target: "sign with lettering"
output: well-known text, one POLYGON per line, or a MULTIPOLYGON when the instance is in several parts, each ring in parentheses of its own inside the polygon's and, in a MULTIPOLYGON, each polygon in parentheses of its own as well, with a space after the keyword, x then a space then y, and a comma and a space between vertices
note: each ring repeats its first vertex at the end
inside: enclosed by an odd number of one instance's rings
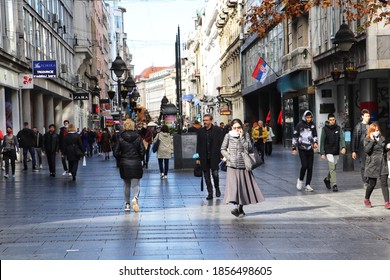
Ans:
POLYGON ((55 78, 58 76, 56 75, 57 69, 56 62, 55 60, 53 61, 33 61, 33 67, 32 65, 33 71, 33 77, 36 78, 55 78))
POLYGON ((75 92, 77 93, 73 93, 73 100, 89 100, 89 93, 79 92, 75 92))

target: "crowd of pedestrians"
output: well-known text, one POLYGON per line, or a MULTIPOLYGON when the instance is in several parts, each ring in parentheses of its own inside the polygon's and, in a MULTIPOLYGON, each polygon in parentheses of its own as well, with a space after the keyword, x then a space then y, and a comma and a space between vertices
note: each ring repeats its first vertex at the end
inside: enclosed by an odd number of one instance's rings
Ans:
MULTIPOLYGON (((23 171, 28 172, 28 162, 31 161, 31 170, 35 172, 43 168, 42 155, 46 156, 50 177, 56 177, 56 157, 60 154, 64 176, 71 176, 72 181, 76 180, 80 160, 87 157, 104 155, 104 160, 109 161, 111 151, 115 158, 119 173, 123 181, 125 211, 138 212, 143 168, 148 169, 151 147, 155 147, 161 179, 168 179, 169 162, 173 155, 173 137, 168 126, 164 124, 156 130, 156 123, 142 122, 138 124, 127 118, 119 131, 107 128, 101 129, 84 128, 80 131, 66 119, 58 132, 55 124, 50 124, 47 131, 42 135, 36 126, 31 129, 29 123, 25 121, 23 129, 15 135, 11 127, 7 127, 5 136, 0 130, 1 167, 4 171, 3 178, 15 177, 15 164, 21 151, 22 156, 20 160, 23 164, 23 171)), ((213 122, 212 114, 204 114, 203 125, 197 120, 185 130, 191 133, 196 133, 196 156, 195 163, 200 166, 207 189, 207 201, 223 196, 224 203, 237 205, 231 212, 236 217, 245 217, 244 206, 264 201, 264 197, 251 170, 245 168, 243 153, 250 153, 257 150, 264 162, 264 156, 271 156, 273 139, 275 135, 269 122, 257 121, 252 125, 247 121, 243 122, 239 119, 229 120, 226 124, 213 122), (224 195, 222 194, 219 180, 220 162, 225 160, 227 175, 224 195)), ((321 138, 317 138, 317 131, 312 112, 308 110, 303 113, 302 120, 295 126, 292 142, 292 155, 299 155, 301 166, 296 186, 299 191, 314 192, 311 182, 313 174, 313 165, 316 152, 320 153, 320 159, 327 160, 329 171, 324 180, 325 187, 331 191, 338 192, 336 170, 340 155, 345 155, 347 151, 344 130, 337 123, 335 115, 330 113, 321 131, 321 138)), ((352 159, 360 159, 362 183, 365 189, 364 206, 373 207, 370 198, 379 180, 382 191, 385 208, 390 209, 388 182, 389 173, 387 156, 390 145, 382 135, 379 126, 375 123, 370 123, 370 112, 364 109, 361 113, 361 120, 354 128, 352 133, 351 152, 352 159)))

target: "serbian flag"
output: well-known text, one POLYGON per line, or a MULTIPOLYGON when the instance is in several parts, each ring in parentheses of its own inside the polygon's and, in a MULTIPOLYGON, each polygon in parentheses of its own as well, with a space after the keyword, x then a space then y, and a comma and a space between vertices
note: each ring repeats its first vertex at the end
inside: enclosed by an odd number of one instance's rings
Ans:
POLYGON ((263 84, 267 76, 269 69, 269 67, 265 61, 261 56, 252 74, 252 77, 258 80, 263 84))

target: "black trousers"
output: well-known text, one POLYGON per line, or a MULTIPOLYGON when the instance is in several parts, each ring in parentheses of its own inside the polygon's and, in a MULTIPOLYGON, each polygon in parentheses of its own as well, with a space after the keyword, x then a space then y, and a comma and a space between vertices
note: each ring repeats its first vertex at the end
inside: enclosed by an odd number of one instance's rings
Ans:
POLYGON ((78 168, 79 160, 71 160, 73 161, 68 161, 69 167, 69 173, 71 173, 73 177, 76 177, 78 168))
MULTIPOLYGON (((379 179, 381 184, 382 192, 385 202, 389 202, 389 192, 387 180, 388 175, 381 175, 379 179)), ((377 178, 368 178, 368 181, 369 185, 366 189, 365 199, 369 199, 375 187, 377 182, 377 178)))
POLYGON ((67 158, 63 153, 61 156, 61 159, 64 171, 68 171, 67 158))
POLYGON ((260 141, 255 142, 255 146, 260 154, 263 161, 264 162, 265 146, 262 139, 258 140, 260 141))
POLYGON ((50 174, 55 174, 56 172, 56 152, 50 152, 46 151, 46 155, 49 167, 50 174))
POLYGON ((211 165, 210 163, 211 159, 208 159, 207 162, 206 170, 203 171, 206 184, 207 188, 208 194, 212 196, 213 194, 213 185, 211 181, 211 175, 213 178, 214 187, 217 191, 219 188, 219 174, 218 169, 211 169, 211 165))
POLYGON ((150 155, 150 148, 151 144, 148 144, 147 150, 146 148, 145 150, 144 163, 147 164, 148 164, 150 155))
POLYGON ((306 183, 305 185, 310 185, 310 184, 312 177, 313 166, 314 158, 314 151, 312 150, 303 150, 299 149, 299 154, 301 162, 300 176, 299 178, 302 182, 304 178, 307 170, 306 183))
POLYGON ((268 157, 269 156, 272 154, 272 143, 273 145, 272 141, 268 141, 270 142, 266 142, 265 145, 265 153, 268 157))

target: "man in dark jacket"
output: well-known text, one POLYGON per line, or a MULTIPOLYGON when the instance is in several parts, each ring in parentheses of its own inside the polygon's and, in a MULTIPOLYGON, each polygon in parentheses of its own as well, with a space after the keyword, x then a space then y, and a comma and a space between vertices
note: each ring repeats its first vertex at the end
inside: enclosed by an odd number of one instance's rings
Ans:
POLYGON ((361 112, 361 122, 360 122, 355 126, 353 131, 351 147, 352 151, 352 157, 354 160, 357 158, 361 159, 360 160, 361 166, 361 176, 364 188, 367 188, 368 184, 368 179, 364 176, 366 160, 366 154, 364 151, 364 138, 366 137, 368 128, 370 124, 370 114, 369 110, 365 109, 364 108, 361 112))
POLYGON ((326 159, 328 160, 329 170, 328 176, 323 180, 326 186, 329 190, 332 188, 334 193, 338 191, 336 179, 336 168, 341 148, 341 154, 345 154, 346 150, 345 142, 344 133, 340 126, 336 124, 335 114, 331 113, 328 116, 328 120, 322 130, 320 141, 320 149, 321 159, 325 160, 326 159))
POLYGON ((69 122, 70 121, 66 120, 63 122, 64 126, 60 128, 59 139, 59 148, 61 152, 61 159, 64 171, 62 175, 67 175, 68 173, 68 168, 65 148, 64 145, 64 137, 68 134, 68 130, 69 122))
POLYGON ((216 197, 221 197, 221 192, 219 186, 219 180, 218 165, 221 159, 221 147, 223 140, 225 134, 221 128, 212 124, 213 116, 210 114, 206 114, 203 118, 204 126, 198 130, 197 135, 197 146, 196 151, 200 157, 196 160, 196 164, 200 164, 205 178, 208 193, 207 200, 213 199, 213 186, 211 180, 211 176, 212 174, 215 189, 216 193, 216 197))
POLYGON ((47 159, 49 167, 50 175, 51 177, 55 177, 55 173, 56 167, 55 163, 56 161, 56 155, 59 150, 59 135, 55 133, 56 128, 54 124, 50 124, 49 127, 49 131, 44 135, 43 140, 43 145, 44 149, 47 159))
POLYGON ((312 178, 312 174, 314 158, 314 149, 317 149, 318 145, 317 136, 317 131, 314 122, 312 121, 313 117, 312 112, 308 110, 306 110, 303 115, 301 120, 296 126, 294 130, 292 144, 292 154, 296 156, 298 149, 301 162, 301 166, 299 178, 297 179, 297 183, 296 188, 301 191, 303 187, 303 180, 307 171, 306 181, 304 190, 307 192, 314 192, 313 188, 311 188, 310 183, 312 178))
POLYGON ((29 151, 32 161, 33 172, 34 171, 38 171, 36 164, 35 152, 34 148, 35 144, 35 134, 33 130, 29 128, 29 124, 28 122, 24 122, 24 128, 18 132, 17 137, 19 143, 19 147, 23 148, 23 163, 24 167, 23 170, 27 170, 27 154, 29 151))
POLYGON ((37 127, 33 127, 33 130, 35 134, 35 143, 34 148, 37 158, 38 163, 37 167, 40 169, 42 169, 42 157, 43 139, 43 135, 39 132, 37 127))

